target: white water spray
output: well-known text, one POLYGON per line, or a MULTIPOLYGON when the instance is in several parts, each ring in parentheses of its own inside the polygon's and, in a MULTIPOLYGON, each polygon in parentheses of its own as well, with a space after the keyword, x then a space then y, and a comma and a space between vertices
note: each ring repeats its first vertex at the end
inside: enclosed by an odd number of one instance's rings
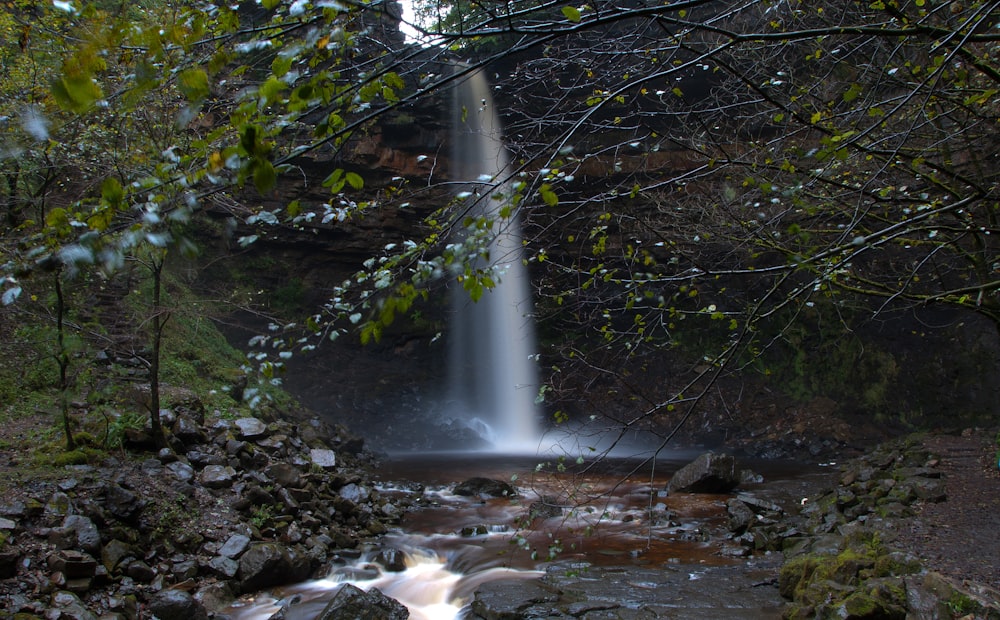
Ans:
POLYGON ((538 391, 537 371, 533 357, 535 345, 529 279, 522 261, 522 237, 517 216, 500 217, 506 203, 502 195, 509 194, 509 187, 494 185, 509 174, 507 154, 503 144, 499 116, 494 108, 489 86, 483 72, 475 72, 456 88, 454 102, 452 178, 467 184, 465 188, 471 217, 485 216, 493 221, 492 240, 489 246, 489 260, 498 283, 475 303, 461 290, 453 291, 454 316, 452 323, 450 381, 453 415, 464 420, 498 450, 523 452, 537 449, 540 436, 539 413, 535 401, 538 391))

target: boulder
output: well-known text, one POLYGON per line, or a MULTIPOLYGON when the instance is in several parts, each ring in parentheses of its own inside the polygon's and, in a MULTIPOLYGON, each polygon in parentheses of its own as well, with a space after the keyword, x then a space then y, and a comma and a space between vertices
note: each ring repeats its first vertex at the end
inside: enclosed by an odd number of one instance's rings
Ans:
POLYGON ((221 489, 231 487, 237 476, 235 469, 229 466, 217 465, 208 465, 202 471, 199 478, 200 482, 204 487, 212 489, 221 489))
POLYGON ((516 489, 511 485, 504 481, 481 477, 474 477, 457 484, 453 489, 453 493, 460 496, 487 498, 494 497, 506 497, 513 498, 518 496, 516 489))
POLYGON ((729 455, 723 455, 709 452, 699 456, 693 461, 676 472, 668 483, 667 488, 668 493, 684 492, 691 493, 726 493, 731 491, 740 483, 740 473, 737 467, 735 458, 729 455))
POLYGON ((310 457, 312 464, 326 470, 335 468, 336 464, 336 454, 333 450, 314 448, 310 450, 310 457))
POLYGON ((280 544, 271 542, 253 543, 240 558, 237 576, 243 593, 307 579, 311 571, 311 565, 308 558, 280 544))
POLYGON ((135 494, 121 486, 116 484, 109 484, 104 489, 105 508, 114 516, 124 521, 129 521, 136 517, 145 505, 135 494))
POLYGON ((316 618, 316 620, 406 620, 409 616, 409 610, 397 601, 384 595, 379 589, 373 588, 367 592, 351 584, 347 584, 341 588, 337 594, 316 618))
POLYGON ((268 466, 265 471, 266 475, 283 487, 290 487, 297 488, 302 486, 302 476, 300 471, 289 463, 279 462, 268 466))
POLYGON ((101 547, 101 538, 99 530, 90 518, 79 515, 68 515, 63 523, 62 528, 71 533, 74 545, 89 553, 95 554, 100 553, 101 547))
POLYGON ((203 605, 188 592, 177 589, 166 589, 157 593, 149 603, 149 610, 153 616, 161 620, 206 620, 208 615, 203 605))
POLYGON ((232 558, 236 558, 242 554, 249 547, 251 540, 245 535, 237 533, 230 536, 219 550, 218 554, 225 557, 232 558))
POLYGON ((249 440, 257 439, 266 436, 268 430, 266 425, 260 420, 256 418, 243 418, 235 420, 235 424, 239 431, 239 435, 240 439, 249 440))
POLYGON ((744 502, 736 498, 731 498, 726 504, 730 531, 738 535, 746 532, 755 519, 755 515, 752 509, 744 502))

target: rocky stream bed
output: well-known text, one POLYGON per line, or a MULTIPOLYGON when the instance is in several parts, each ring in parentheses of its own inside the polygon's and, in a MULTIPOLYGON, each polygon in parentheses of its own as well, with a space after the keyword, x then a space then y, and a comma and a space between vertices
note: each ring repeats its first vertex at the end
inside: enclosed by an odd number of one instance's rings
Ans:
MULTIPOLYGON (((170 431, 168 450, 152 451, 143 432, 132 433, 123 452, 96 465, 66 467, 58 476, 36 479, 23 472, 15 435, 0 452, 0 473, 5 479, 0 508, 0 609, 4 617, 89 620, 226 618, 236 597, 324 575, 370 553, 388 570, 401 570, 394 550, 379 541, 410 511, 420 509, 420 499, 389 498, 371 483, 375 462, 357 438, 312 416, 300 420, 233 418, 205 411, 194 397, 164 412, 170 431)), ((466 616, 480 619, 567 618, 1000 618, 997 551, 993 515, 997 514, 998 480, 994 469, 977 466, 992 456, 981 432, 945 440, 921 438, 893 441, 831 472, 829 487, 803 499, 787 493, 779 500, 765 482, 746 482, 729 492, 723 524, 698 534, 716 544, 725 561, 705 570, 677 564, 611 567, 555 559, 538 580, 494 580, 477 588, 466 616), (971 545, 935 540, 934 530, 949 513, 957 516, 953 532, 971 545), (978 491, 970 501, 967 493, 970 478, 978 491), (967 555, 977 548, 978 558, 956 557, 952 551, 967 555)), ((317 618, 406 618, 408 610, 379 592, 346 587, 318 613, 317 618)), ((272 618, 296 618, 296 599, 290 598, 272 618)), ((693 490, 672 484, 671 494, 693 490)), ((7 428, 8 435, 29 429, 7 428)))

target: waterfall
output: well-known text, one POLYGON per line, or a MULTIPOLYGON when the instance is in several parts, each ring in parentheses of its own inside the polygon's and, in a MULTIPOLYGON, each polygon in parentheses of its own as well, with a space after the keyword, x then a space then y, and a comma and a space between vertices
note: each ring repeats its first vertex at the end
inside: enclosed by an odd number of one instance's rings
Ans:
POLYGON ((532 357, 535 345, 530 289, 527 271, 522 261, 522 236, 516 215, 502 220, 498 216, 503 204, 504 187, 494 187, 492 179, 503 180, 509 172, 508 157, 503 144, 499 116, 494 108, 488 82, 481 71, 472 74, 456 88, 454 99, 452 141, 452 179, 462 182, 469 205, 469 216, 488 215, 495 221, 488 253, 498 284, 474 303, 460 286, 453 284, 452 297, 454 316, 452 320, 449 382, 452 415, 464 421, 497 449, 514 451, 535 450, 540 437, 539 413, 535 401, 538 391, 537 371, 532 357))

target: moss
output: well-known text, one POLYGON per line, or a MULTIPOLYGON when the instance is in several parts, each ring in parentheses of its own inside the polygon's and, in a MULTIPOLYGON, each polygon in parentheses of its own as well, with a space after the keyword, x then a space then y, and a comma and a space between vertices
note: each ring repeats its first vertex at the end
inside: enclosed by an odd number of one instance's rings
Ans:
POLYGON ((808 583, 814 572, 822 561, 815 555, 803 555, 784 563, 779 572, 779 592, 783 597, 795 600, 808 583))
POLYGON ((57 467, 72 465, 79 465, 86 464, 89 460, 89 455, 84 451, 79 449, 57 454, 52 460, 52 464, 57 467))

